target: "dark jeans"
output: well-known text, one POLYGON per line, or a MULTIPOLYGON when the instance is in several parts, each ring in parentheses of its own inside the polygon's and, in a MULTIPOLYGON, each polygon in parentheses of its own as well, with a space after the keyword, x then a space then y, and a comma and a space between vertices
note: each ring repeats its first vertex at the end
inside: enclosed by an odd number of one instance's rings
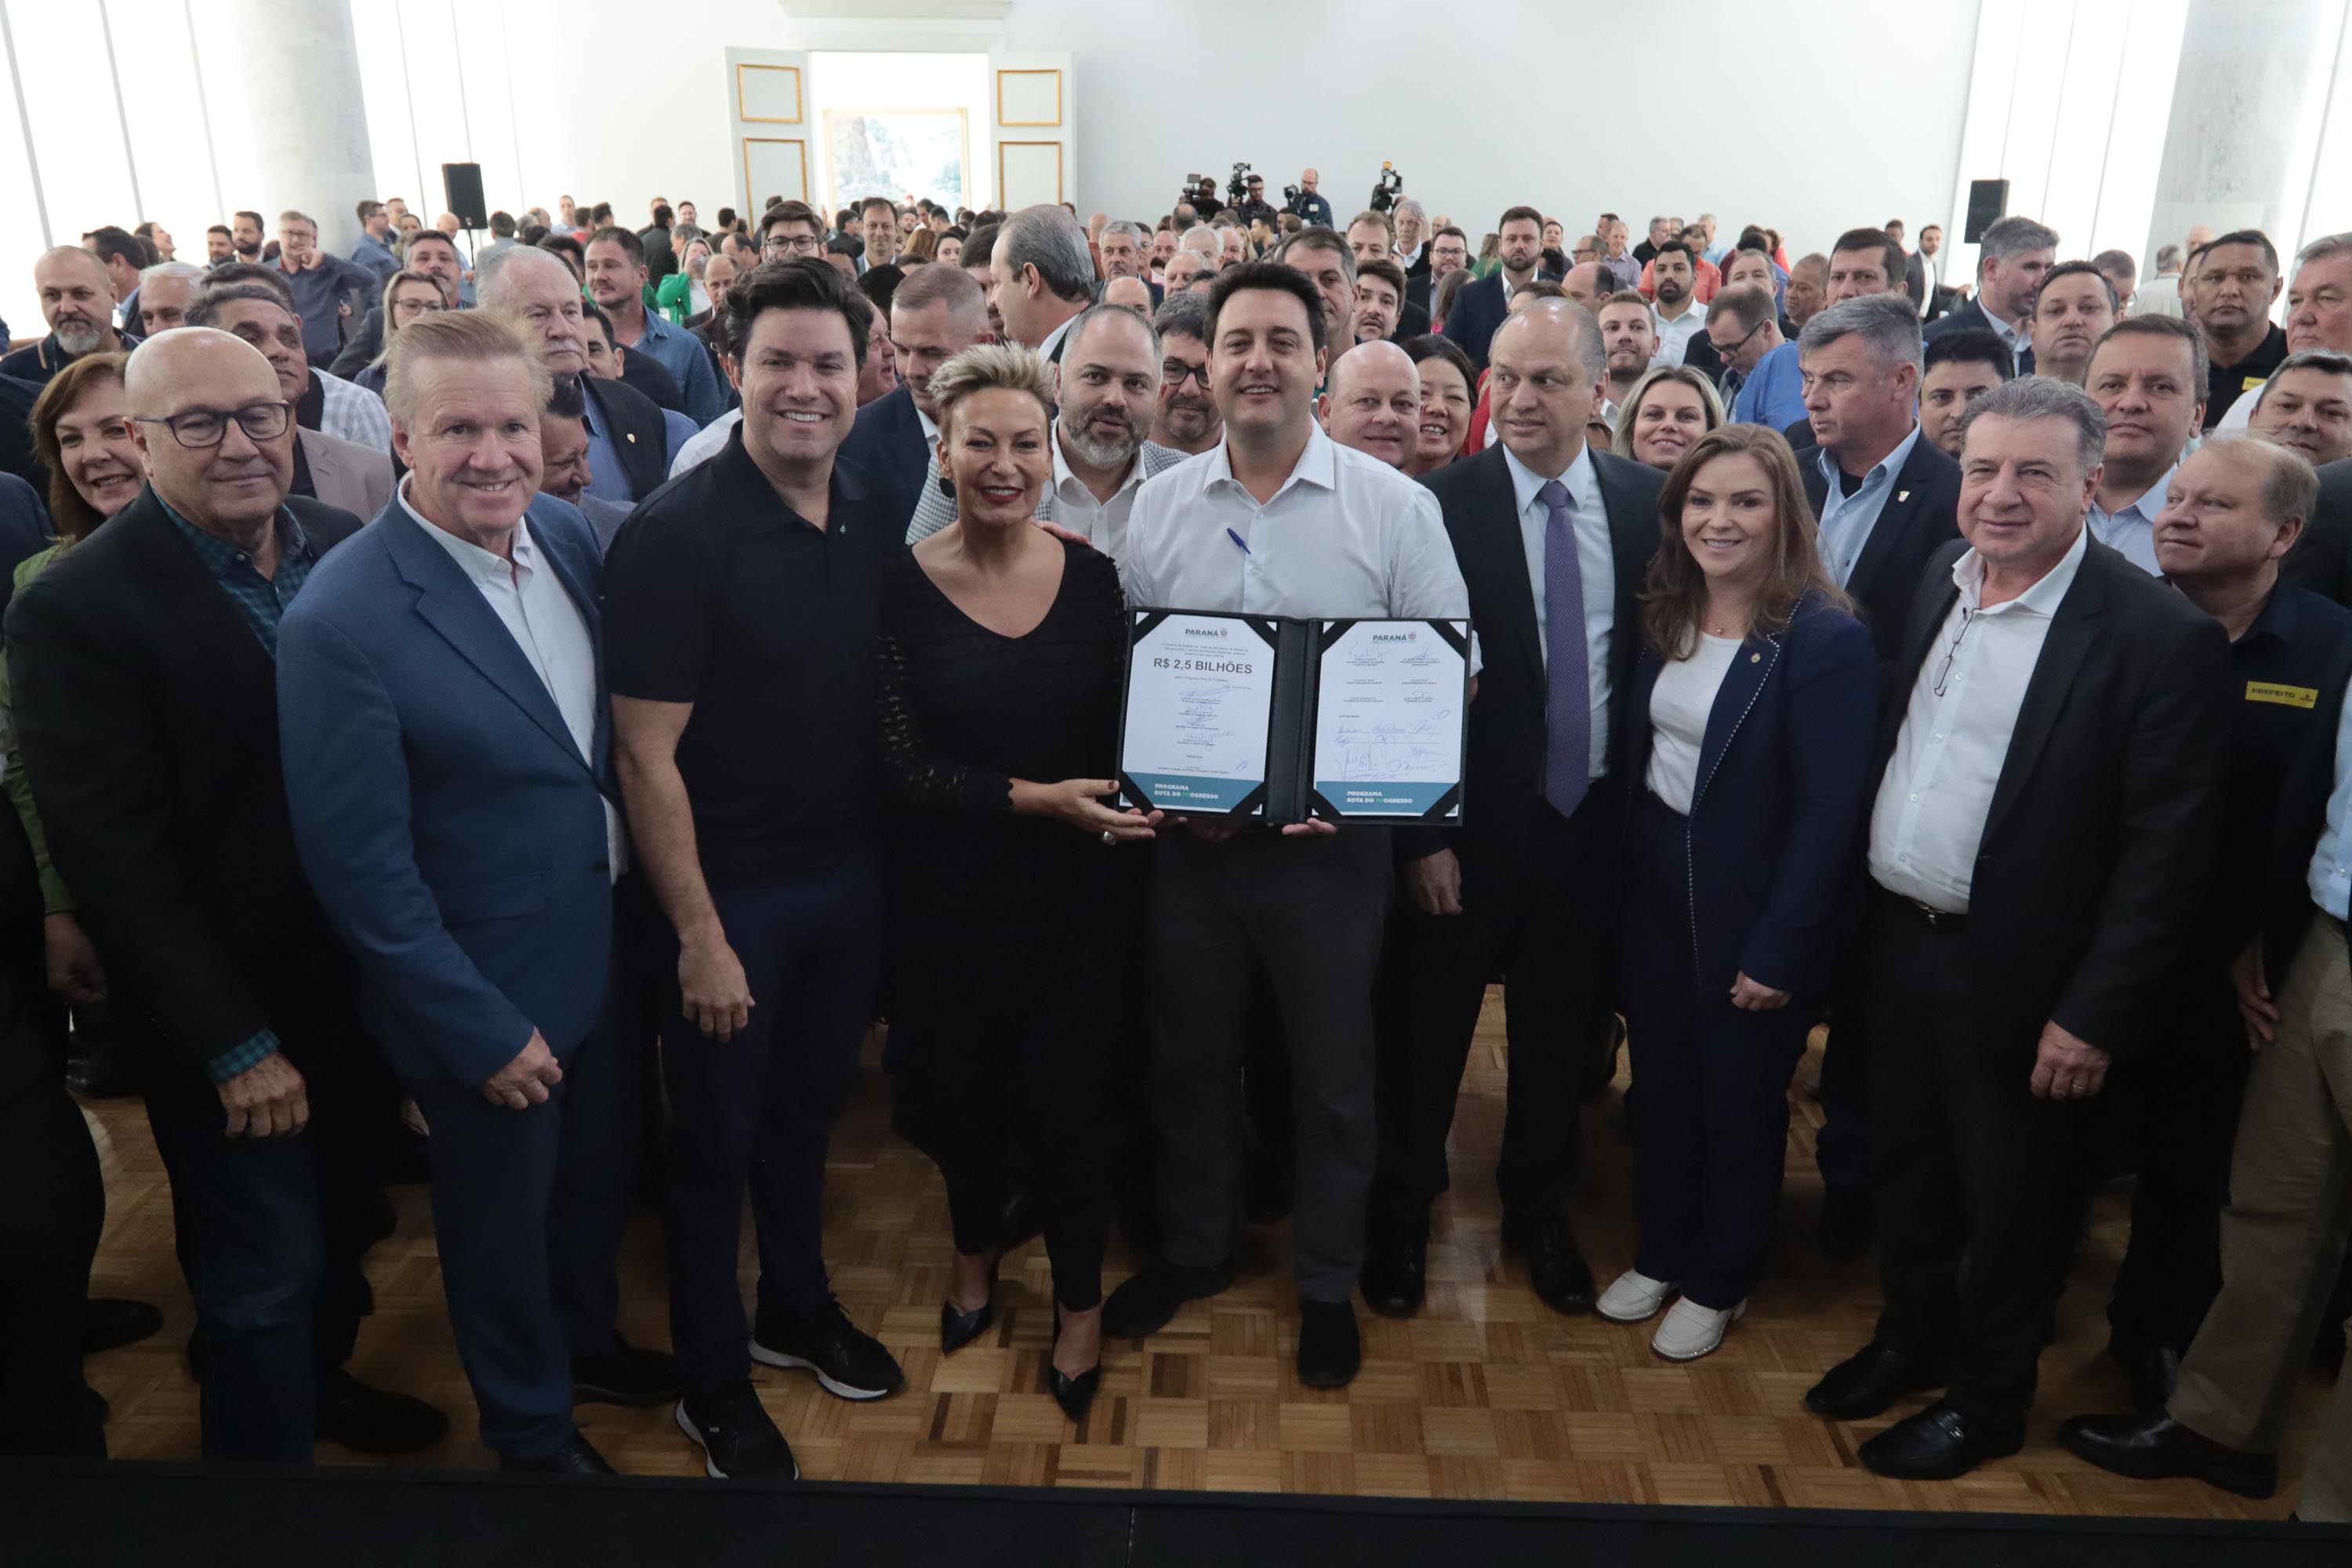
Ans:
POLYGON ((1773 1234, 1784 1166, 1790 1076, 1806 1041, 1811 1012, 1801 996, 1780 1009, 1750 1013, 1730 1005, 1727 976, 1699 983, 1694 973, 1685 818, 1645 793, 1634 816, 1622 947, 1634 1096, 1631 1115, 1640 1238, 1634 1267, 1651 1279, 1681 1283, 1685 1296, 1711 1310, 1727 1310, 1748 1298, 1762 1277, 1773 1234))
POLYGON ((308 1463, 312 1458, 319 1387, 351 1356, 360 1321, 373 1306, 362 1263, 382 1214, 383 1176, 398 1104, 395 1083, 372 1048, 354 1039, 330 1066, 308 1075, 311 1121, 289 1138, 228 1138, 218 1092, 206 1081, 178 1082, 146 1098, 150 1123, 171 1187, 198 1326, 193 1351, 202 1364, 203 1451, 205 1458, 308 1463))
POLYGON ((1869 1020, 1873 1143, 1885 1302, 1876 1338, 1908 1353, 1956 1352, 1949 1398, 1962 1408, 1990 1418, 2021 1417, 2032 1404, 2039 1354, 2049 1340, 2070 1252, 2077 1185, 2074 1177, 2080 1101, 2035 1099, 2029 1089, 2037 1041, 1988 1037, 1978 1026, 1964 933, 1950 921, 1933 926, 1908 902, 1883 894, 1873 900, 1874 982, 1869 1020))
POLYGON ((1538 801, 1525 840, 1504 845, 1455 834, 1454 846, 1461 862, 1462 913, 1444 918, 1424 914, 1401 887, 1390 929, 1382 977, 1381 1201, 1395 1210, 1424 1209, 1449 1186, 1445 1143, 1487 984, 1499 972, 1504 977, 1508 1067, 1504 1136, 1496 1173, 1507 1226, 1526 1227, 1549 1219, 1581 1164, 1580 1108, 1610 1021, 1619 793, 1603 779, 1569 819, 1538 801))
POLYGON ((2168 1037, 2111 1075, 2106 1093, 2131 1110, 2138 1163, 2129 1241, 2106 1314, 2118 1339, 2185 1352, 2221 1287, 2220 1221, 2229 1200, 2232 1150, 2252 1058, 2227 979, 2206 977, 2201 984, 2183 987, 2179 1005, 2168 1013, 2168 1037))
POLYGON ((878 871, 862 858, 806 879, 754 888, 713 889, 712 898, 755 1002, 747 1026, 722 1044, 676 1016, 663 1022, 662 1058, 675 1116, 668 1199, 673 1341, 687 1387, 705 1391, 749 1375, 749 1331, 737 1275, 740 1218, 748 1180, 761 1265, 758 1300, 762 1312, 807 1309, 829 1294, 820 1237, 824 1168, 832 1129, 855 1080, 859 1041, 873 1012, 880 963, 882 902, 878 871))
POLYGON ((80 1111, 54 1080, 26 1088, 0 1110, 0 1190, 13 1196, 0 1207, 0 1455, 103 1458, 107 1451, 97 1403, 82 1376, 82 1327, 91 1265, 103 1225, 104 1194, 97 1155, 80 1111))

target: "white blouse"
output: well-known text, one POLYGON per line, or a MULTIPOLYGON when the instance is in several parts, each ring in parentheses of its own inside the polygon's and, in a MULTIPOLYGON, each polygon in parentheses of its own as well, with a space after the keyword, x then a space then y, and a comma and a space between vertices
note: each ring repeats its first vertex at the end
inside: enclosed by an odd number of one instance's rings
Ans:
POLYGON ((1692 656, 1667 663, 1654 684, 1649 708, 1654 734, 1645 780, 1648 789, 1673 810, 1685 815, 1690 812, 1706 731, 1717 694, 1744 639, 1701 634, 1692 656))

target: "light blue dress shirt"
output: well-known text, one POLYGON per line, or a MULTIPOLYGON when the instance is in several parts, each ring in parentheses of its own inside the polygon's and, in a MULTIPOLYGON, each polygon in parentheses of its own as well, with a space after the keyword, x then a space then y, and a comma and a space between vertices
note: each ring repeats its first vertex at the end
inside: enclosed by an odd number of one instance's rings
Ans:
POLYGON ((2307 888, 2315 905, 2340 921, 2352 920, 2352 701, 2347 701, 2337 727, 2334 755, 2334 785, 2327 803, 2325 826, 2307 870, 2307 888))
POLYGON ((1802 401, 1801 376, 1797 342, 1786 342, 1765 355, 1739 389, 1730 417, 1732 423, 1758 423, 1778 431, 1809 416, 1802 401))
MULTIPOLYGON (((597 405, 592 398, 584 401, 583 425, 588 436, 591 479, 583 493, 626 506, 645 498, 634 495, 597 405)), ((694 421, 673 410, 663 409, 667 446, 663 465, 666 475, 683 444, 698 432, 694 421)))
POLYGON ((1907 462, 1921 435, 1916 422, 1910 433, 1868 471, 1852 495, 1844 494, 1839 461, 1825 448, 1817 454, 1820 469, 1828 485, 1820 520, 1820 547, 1824 560, 1840 587, 1846 586, 1904 465, 1907 462))
POLYGON ((2086 521, 2095 538, 2124 554, 2133 563, 2152 575, 2162 576, 2153 544, 2153 524, 2164 504, 2177 462, 2142 496, 2116 512, 2109 513, 2094 501, 2086 521))

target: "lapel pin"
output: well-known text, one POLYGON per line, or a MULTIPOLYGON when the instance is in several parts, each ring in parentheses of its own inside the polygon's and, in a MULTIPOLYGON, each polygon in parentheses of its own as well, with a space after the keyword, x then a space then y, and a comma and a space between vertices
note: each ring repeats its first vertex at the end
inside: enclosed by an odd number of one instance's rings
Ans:
POLYGON ((632 444, 635 443, 636 438, 634 432, 625 433, 625 439, 632 444))
POLYGON ((1899 503, 1907 501, 1909 494, 1908 489, 1897 491, 1896 499, 1899 503))
POLYGON ((1750 663, 1760 662, 1760 653, 1755 652, 1751 652, 1750 657, 1750 663))

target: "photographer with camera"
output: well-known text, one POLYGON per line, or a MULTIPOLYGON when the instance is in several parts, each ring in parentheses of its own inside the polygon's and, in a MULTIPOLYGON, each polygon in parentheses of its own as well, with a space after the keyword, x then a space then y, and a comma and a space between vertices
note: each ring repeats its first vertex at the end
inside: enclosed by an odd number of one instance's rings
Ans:
POLYGON ((1231 191, 1230 211, 1244 227, 1254 221, 1262 218, 1270 227, 1276 221, 1279 214, 1265 199, 1264 176, 1255 173, 1245 163, 1236 163, 1231 191))
POLYGON ((1315 168, 1307 168, 1303 171, 1297 185, 1285 187, 1286 210, 1298 216, 1306 226, 1332 227, 1334 221, 1333 210, 1328 199, 1318 195, 1319 174, 1315 168))

